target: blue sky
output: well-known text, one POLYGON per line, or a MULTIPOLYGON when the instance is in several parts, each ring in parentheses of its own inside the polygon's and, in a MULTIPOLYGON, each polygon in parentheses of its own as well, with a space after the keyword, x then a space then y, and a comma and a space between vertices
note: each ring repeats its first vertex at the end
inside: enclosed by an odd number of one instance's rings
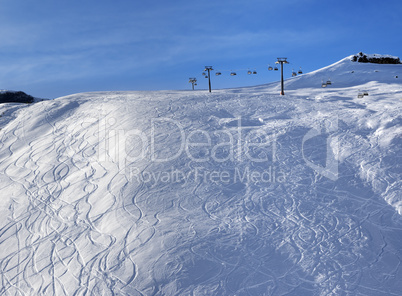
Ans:
POLYGON ((268 64, 274 64, 277 57, 287 57, 291 64, 285 66, 285 76, 290 78, 291 70, 302 68, 304 72, 316 70, 357 52, 390 54, 400 56, 402 45, 402 23, 401 18, 402 4, 400 0, 375 1, 257 0, 240 1, 236 0, 173 1, 73 0, 66 1, 44 0, 0 0, 0 89, 21 90, 38 97, 52 98, 84 91, 127 90, 190 89, 188 77, 196 77, 199 82, 197 88, 207 89, 207 81, 201 74, 204 66, 211 65, 217 70, 223 70, 221 77, 212 76, 212 88, 223 88, 256 85, 279 80, 279 73, 267 70, 268 64), (248 68, 257 70, 258 74, 250 76, 246 74, 248 68), (229 74, 232 69, 239 74, 233 78, 229 74))

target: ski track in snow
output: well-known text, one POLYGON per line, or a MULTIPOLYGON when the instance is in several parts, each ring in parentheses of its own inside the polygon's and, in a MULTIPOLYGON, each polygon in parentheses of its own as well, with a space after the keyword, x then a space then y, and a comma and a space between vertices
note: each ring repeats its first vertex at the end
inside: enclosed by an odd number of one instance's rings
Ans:
MULTIPOLYGON (((289 89, 285 97, 276 96, 276 86, 217 91, 211 95, 200 92, 150 92, 81 94, 44 102, 19 110, 19 115, 2 127, 0 159, 0 281, 0 295, 399 295, 402 288, 402 239, 400 162, 402 86, 378 84, 366 85, 371 95, 363 100, 356 99, 357 91, 354 87, 302 90, 296 85, 305 79, 301 75, 299 80, 288 80, 289 89), (151 119, 165 118, 179 122, 187 137, 194 130, 208 131, 215 144, 228 141, 228 134, 213 132, 225 130, 236 135, 238 124, 242 125, 243 141, 262 140, 260 132, 275 138, 275 152, 272 145, 247 152, 253 155, 268 155, 268 161, 260 163, 248 160, 243 151, 241 160, 218 162, 210 158, 200 163, 189 158, 185 152, 173 160, 161 163, 143 159, 123 164, 118 159, 119 144, 125 143, 124 133, 136 129, 152 135, 151 119), (139 182, 129 173, 167 172, 174 168, 190 173, 199 168, 205 171, 263 170, 270 166, 285 174, 285 182, 253 182, 246 180, 227 183, 206 182, 191 175, 187 183, 139 182), (331 136, 338 139, 339 178, 331 181, 308 166, 302 156, 320 163, 326 142, 319 138, 303 142, 308 130, 336 117, 339 125, 331 136)), ((158 156, 177 148, 180 132, 166 123, 155 135, 158 156)), ((217 155, 223 158, 229 153, 223 148, 217 155)), ((236 137, 234 155, 240 153, 236 137)), ((152 148, 149 140, 144 150, 149 153, 152 148)))

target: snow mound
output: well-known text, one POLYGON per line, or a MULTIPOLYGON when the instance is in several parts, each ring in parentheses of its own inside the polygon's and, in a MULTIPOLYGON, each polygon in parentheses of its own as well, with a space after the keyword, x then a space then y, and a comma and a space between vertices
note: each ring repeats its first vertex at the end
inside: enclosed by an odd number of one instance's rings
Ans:
POLYGON ((285 96, 280 96, 277 84, 216 91, 106 92, 77 94, 18 108, 16 104, 4 104, 0 108, 7 120, 1 123, 0 140, 0 274, 2 295, 331 295, 398 295, 402 289, 402 195, 401 188, 402 166, 402 83, 393 77, 402 70, 400 65, 388 65, 353 63, 349 57, 327 67, 286 81, 285 96), (330 78, 334 84, 321 88, 321 80, 330 78), (369 94, 361 98, 357 95, 362 88, 369 94))
POLYGON ((291 78, 285 81, 285 88, 293 90, 309 88, 319 88, 328 81, 331 81, 330 88, 334 88, 357 87, 372 82, 377 82, 386 84, 393 83, 399 84, 402 77, 402 64, 386 64, 364 63, 359 63, 353 62, 353 56, 349 56, 333 64, 318 70, 291 78))

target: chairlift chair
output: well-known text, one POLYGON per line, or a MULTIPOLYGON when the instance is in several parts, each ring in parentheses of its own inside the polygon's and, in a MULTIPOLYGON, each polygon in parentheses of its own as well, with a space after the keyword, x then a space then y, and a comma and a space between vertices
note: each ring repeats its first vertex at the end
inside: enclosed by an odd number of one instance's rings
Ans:
POLYGON ((303 74, 301 67, 300 68, 298 71, 298 74, 303 74))
POLYGON ((223 73, 219 72, 215 72, 217 73, 214 75, 219 76, 223 73))
POLYGON ((229 75, 233 76, 237 75, 236 72, 231 72, 231 74, 229 75))
POLYGON ((269 65, 268 68, 269 71, 272 71, 273 69, 273 67, 269 65))
POLYGON ((297 74, 292 68, 292 77, 297 76, 297 74))
POLYGON ((206 76, 206 73, 204 72, 201 74, 204 76, 206 76))
POLYGON ((330 79, 328 79, 326 83, 328 85, 332 85, 332 83, 330 79))
POLYGON ((328 87, 327 86, 327 83, 322 81, 321 87, 322 86, 324 88, 328 87))
POLYGON ((274 71, 278 71, 278 67, 276 67, 275 66, 274 71))
POLYGON ((253 74, 257 74, 257 71, 255 70, 251 73, 253 74))
POLYGON ((247 72, 248 75, 251 75, 252 73, 249 69, 247 72))

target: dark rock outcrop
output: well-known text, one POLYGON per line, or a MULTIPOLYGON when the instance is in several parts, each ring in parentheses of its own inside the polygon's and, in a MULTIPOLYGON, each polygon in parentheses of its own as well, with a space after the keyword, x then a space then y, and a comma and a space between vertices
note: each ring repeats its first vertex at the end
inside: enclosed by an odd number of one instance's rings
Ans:
POLYGON ((32 103, 35 101, 34 97, 31 96, 21 91, 0 91, 0 103, 32 103))
POLYGON ((361 52, 351 58, 353 62, 367 63, 386 64, 402 64, 399 58, 400 57, 396 57, 379 55, 373 54, 375 55, 368 55, 361 52))

